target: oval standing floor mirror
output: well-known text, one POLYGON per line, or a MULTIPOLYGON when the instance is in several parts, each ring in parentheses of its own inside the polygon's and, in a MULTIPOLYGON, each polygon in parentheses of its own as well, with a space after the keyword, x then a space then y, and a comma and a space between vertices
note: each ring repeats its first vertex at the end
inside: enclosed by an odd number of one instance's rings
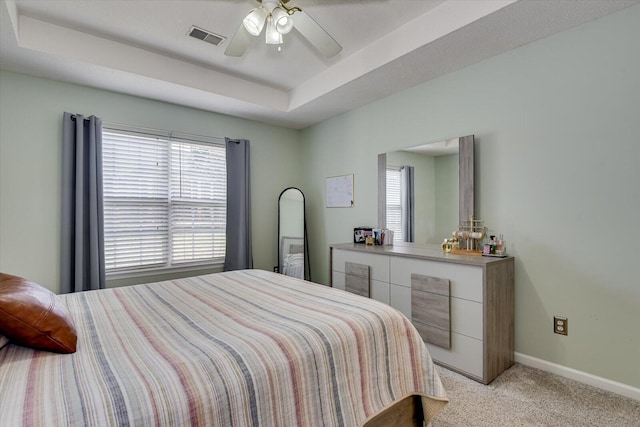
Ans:
POLYGON ((306 236, 305 203, 304 193, 296 187, 289 187, 282 191, 279 197, 278 206, 278 271, 283 274, 302 279, 310 278, 310 272, 308 258, 308 244, 306 236))

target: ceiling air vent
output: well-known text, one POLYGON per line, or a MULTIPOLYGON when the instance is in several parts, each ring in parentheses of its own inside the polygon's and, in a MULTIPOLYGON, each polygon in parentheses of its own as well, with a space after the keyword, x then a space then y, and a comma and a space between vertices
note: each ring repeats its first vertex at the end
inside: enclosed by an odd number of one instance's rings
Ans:
POLYGON ((188 35, 195 38, 212 44, 217 46, 221 44, 226 38, 195 26, 192 26, 189 31, 188 35))

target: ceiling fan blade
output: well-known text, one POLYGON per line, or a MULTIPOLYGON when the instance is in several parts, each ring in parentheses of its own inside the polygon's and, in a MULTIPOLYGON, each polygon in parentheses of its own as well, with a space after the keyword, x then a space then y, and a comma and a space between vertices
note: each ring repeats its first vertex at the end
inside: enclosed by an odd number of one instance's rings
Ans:
POLYGON ((298 11, 293 16, 294 28, 303 36, 323 55, 328 58, 335 56, 342 50, 342 46, 325 31, 316 21, 303 11, 298 11))
POLYGON ((250 39, 251 35, 247 31, 242 23, 241 23, 238 29, 230 41, 224 53, 226 56, 239 57, 243 56, 246 50, 250 43, 250 39))

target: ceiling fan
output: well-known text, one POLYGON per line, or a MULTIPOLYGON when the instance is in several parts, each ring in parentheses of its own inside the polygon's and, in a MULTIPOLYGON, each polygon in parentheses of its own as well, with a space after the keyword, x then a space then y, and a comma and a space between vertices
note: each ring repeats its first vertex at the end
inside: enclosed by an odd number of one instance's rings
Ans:
POLYGON ((259 36, 265 27, 265 43, 277 45, 283 43, 283 35, 287 34, 294 28, 305 38, 324 56, 328 58, 336 55, 342 50, 342 46, 334 39, 314 20, 297 6, 287 7, 286 5, 291 0, 255 0, 262 5, 251 10, 243 20, 226 49, 224 53, 228 56, 238 57, 243 56, 251 41, 251 37, 259 36))

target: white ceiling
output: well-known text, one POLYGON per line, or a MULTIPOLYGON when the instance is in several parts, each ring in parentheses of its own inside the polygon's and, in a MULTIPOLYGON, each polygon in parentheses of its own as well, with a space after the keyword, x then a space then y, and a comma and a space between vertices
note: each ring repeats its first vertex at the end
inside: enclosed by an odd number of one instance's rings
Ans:
POLYGON ((1 0, 0 65, 3 69, 155 99, 297 129, 303 128, 344 112, 522 45, 638 3, 640 0, 293 0, 287 4, 301 7, 343 46, 343 51, 334 58, 324 59, 295 30, 286 36, 281 53, 265 44, 262 37, 256 38, 243 58, 226 57, 223 52, 247 12, 258 4, 251 0, 1 0), (217 46, 186 36, 192 24, 230 39, 217 46))

